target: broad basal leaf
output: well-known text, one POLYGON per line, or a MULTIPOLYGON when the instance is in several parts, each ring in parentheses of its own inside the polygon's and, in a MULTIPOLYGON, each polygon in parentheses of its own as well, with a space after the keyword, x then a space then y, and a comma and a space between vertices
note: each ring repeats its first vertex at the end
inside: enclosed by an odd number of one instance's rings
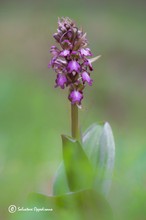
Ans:
POLYGON ((112 132, 110 125, 106 122, 103 126, 96 124, 91 125, 84 134, 83 137, 83 147, 88 156, 89 159, 92 163, 96 172, 96 177, 94 186, 97 191, 102 190, 106 195, 108 191, 110 186, 112 176, 113 166, 114 166, 115 148, 114 140, 112 132))
POLYGON ((94 176, 93 167, 91 164, 79 142, 66 136, 62 136, 63 146, 63 156, 64 164, 68 182, 69 187, 71 191, 76 191, 85 189, 90 188, 92 188, 93 184, 93 180, 94 176))
POLYGON ((70 192, 67 181, 66 172, 65 174, 65 169, 63 161, 62 161, 59 166, 55 174, 54 180, 53 183, 53 195, 62 195, 66 193, 70 192))
POLYGON ((87 155, 94 167, 95 168, 97 167, 99 151, 99 141, 103 130, 103 126, 99 125, 96 123, 93 124, 84 132, 82 140, 83 143, 82 146, 85 151, 87 155))
POLYGON ((99 165, 97 183, 99 182, 98 178, 99 179, 103 180, 102 189, 105 194, 107 194, 109 190, 109 188, 111 184, 112 174, 114 166, 115 152, 115 146, 114 139, 111 127, 110 127, 109 123, 106 122, 104 125, 102 135, 101 134, 99 145, 100 145, 99 152, 99 165))

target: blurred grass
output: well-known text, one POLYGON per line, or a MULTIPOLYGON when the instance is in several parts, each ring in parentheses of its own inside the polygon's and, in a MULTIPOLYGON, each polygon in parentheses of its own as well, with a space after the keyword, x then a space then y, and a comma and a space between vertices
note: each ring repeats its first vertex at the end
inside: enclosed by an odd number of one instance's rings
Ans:
POLYGON ((61 1, 27 1, 19 3, 14 1, 1 1, 0 14, 0 28, 1 32, 0 37, 1 46, 0 55, 0 171, 1 219, 8 219, 9 214, 6 209, 10 204, 22 205, 28 194, 33 191, 49 194, 52 182, 53 175, 61 159, 61 144, 60 133, 70 134, 70 128, 69 113, 70 107, 67 98, 67 91, 62 91, 53 88, 55 77, 54 71, 46 69, 50 58, 48 51, 50 47, 54 42, 52 35, 56 30, 57 26, 57 17, 62 16, 68 16, 75 20, 78 25, 83 27, 87 34, 91 49, 95 55, 101 54, 102 58, 94 66, 94 71, 92 75, 94 83, 92 88, 86 88, 83 109, 80 113, 80 118, 83 130, 90 124, 95 121, 109 121, 112 125, 115 136, 116 146, 116 158, 115 169, 112 188, 108 199, 110 201, 114 211, 116 220, 124 219, 141 220, 145 219, 146 215, 146 177, 145 173, 146 161, 146 140, 145 136, 146 124, 146 104, 145 100, 146 94, 146 67, 145 63, 146 49, 145 43, 146 30, 145 25, 146 15, 145 13, 146 5, 144 1, 113 1, 109 2, 105 1, 100 2, 96 1, 85 2, 80 0, 71 2, 65 0, 61 1))

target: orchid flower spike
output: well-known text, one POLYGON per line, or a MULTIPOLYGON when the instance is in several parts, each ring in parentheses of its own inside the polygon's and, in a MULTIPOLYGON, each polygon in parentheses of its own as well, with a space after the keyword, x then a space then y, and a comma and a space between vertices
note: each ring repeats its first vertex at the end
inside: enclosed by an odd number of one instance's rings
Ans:
POLYGON ((56 83, 55 87, 59 87, 63 89, 66 87, 69 87, 69 94, 68 98, 72 104, 76 104, 77 106, 81 106, 81 102, 83 98, 83 90, 87 83, 90 87, 93 81, 90 77, 90 72, 93 71, 92 62, 96 61, 100 56, 94 58, 88 59, 93 56, 90 50, 87 45, 86 33, 83 33, 83 31, 77 27, 74 21, 67 17, 68 18, 58 18, 58 27, 57 32, 53 36, 60 47, 52 46, 50 52, 52 54, 52 58, 48 66, 53 68, 53 70, 57 73, 57 77, 55 81, 56 83))

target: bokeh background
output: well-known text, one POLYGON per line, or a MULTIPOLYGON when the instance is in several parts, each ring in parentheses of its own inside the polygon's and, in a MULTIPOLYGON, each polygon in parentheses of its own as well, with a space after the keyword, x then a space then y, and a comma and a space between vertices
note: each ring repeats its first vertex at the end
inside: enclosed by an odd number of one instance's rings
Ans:
POLYGON ((40 192, 50 195, 54 172, 60 163, 62 155, 60 134, 70 134, 70 105, 67 99, 67 91, 54 88, 55 73, 47 67, 50 57, 49 50, 54 41, 52 34, 57 30, 57 17, 67 16, 73 19, 87 34, 90 47, 95 56, 101 54, 101 59, 94 64, 94 71, 92 75, 94 82, 93 86, 86 88, 83 108, 80 112, 80 122, 83 131, 93 122, 109 121, 113 129, 116 145, 116 160, 112 186, 108 199, 112 207, 116 220, 130 219, 135 220, 146 220, 146 12, 146 4, 145 0, 121 1, 92 0, 88 1, 78 0, 56 0, 50 1, 45 0, 5 1, 0 0, 0 7, 0 210, 0 219, 6 220, 12 218, 6 209, 12 204, 19 206, 24 206, 24 202, 30 192, 40 192))

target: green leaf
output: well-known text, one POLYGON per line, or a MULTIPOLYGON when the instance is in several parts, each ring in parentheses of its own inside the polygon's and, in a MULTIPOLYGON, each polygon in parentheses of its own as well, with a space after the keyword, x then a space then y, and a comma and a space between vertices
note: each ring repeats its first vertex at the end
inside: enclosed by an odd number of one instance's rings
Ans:
POLYGON ((92 220, 96 219, 107 220, 111 220, 112 214, 111 209, 108 203, 102 195, 93 190, 86 190, 74 193, 66 194, 62 196, 47 196, 35 193, 33 193, 30 195, 27 203, 25 207, 23 204, 23 207, 31 208, 33 209, 34 207, 39 208, 49 209, 53 211, 47 211, 33 212, 35 211, 19 212, 13 213, 14 220, 34 220, 32 219, 38 220, 42 219, 43 220, 59 220, 57 219, 66 220, 87 220, 91 219, 92 220))
POLYGON ((54 180, 53 183, 53 195, 60 195, 70 192, 67 181, 67 179, 66 175, 63 161, 62 161, 59 166, 55 174, 54 180))
POLYGON ((76 191, 85 189, 90 188, 92 188, 93 184, 94 174, 93 170, 93 166, 91 164, 79 142, 75 140, 63 135, 62 137, 63 145, 63 157, 65 168, 66 173, 69 187, 71 191, 76 191))
POLYGON ((82 140, 83 144, 82 143, 83 148, 87 155, 94 167, 95 168, 97 167, 99 151, 99 141, 103 130, 103 126, 99 125, 96 123, 93 124, 84 132, 82 140))
POLYGON ((107 194, 109 190, 111 182, 112 177, 112 173, 114 165, 115 149, 114 139, 110 125, 106 122, 103 126, 101 125, 96 124, 96 123, 90 126, 86 131, 83 136, 83 147, 88 156, 89 159, 92 163, 96 172, 96 177, 95 181, 94 188, 98 191, 102 190, 104 194, 107 194))
POLYGON ((100 145, 99 152, 99 165, 100 169, 98 170, 98 174, 97 183, 99 178, 100 179, 103 180, 102 187, 103 192, 106 194, 108 193, 111 183, 112 175, 114 166, 115 152, 115 146, 114 139, 113 135, 112 130, 108 122, 107 121, 104 125, 102 135, 101 134, 99 145, 100 145))

